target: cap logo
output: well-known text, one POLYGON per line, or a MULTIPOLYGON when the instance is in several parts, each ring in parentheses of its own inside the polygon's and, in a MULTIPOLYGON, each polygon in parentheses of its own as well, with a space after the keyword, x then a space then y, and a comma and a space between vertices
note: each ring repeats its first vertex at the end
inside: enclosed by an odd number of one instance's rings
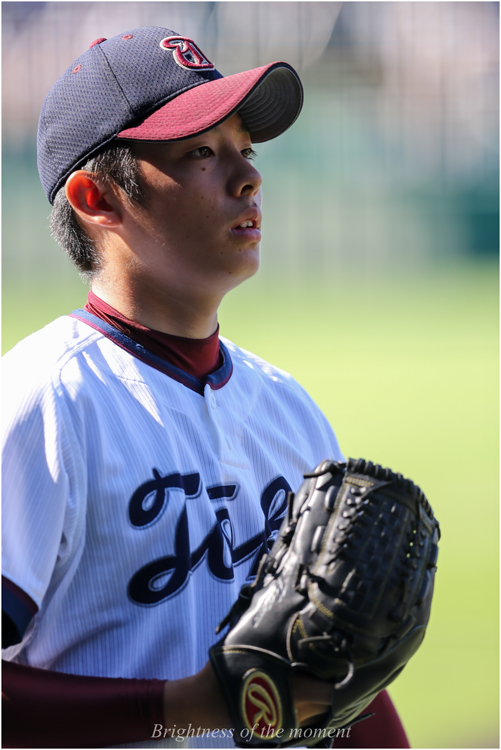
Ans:
POLYGON ((165 49, 173 50, 174 61, 180 66, 187 69, 214 69, 214 64, 209 61, 195 43, 189 38, 178 36, 164 38, 160 43, 160 46, 165 49))
POLYGON ((276 737, 282 726, 282 714, 280 696, 274 683, 266 673, 256 670, 251 670, 244 682, 242 690, 242 713, 248 729, 254 731, 266 740, 271 740, 276 737))

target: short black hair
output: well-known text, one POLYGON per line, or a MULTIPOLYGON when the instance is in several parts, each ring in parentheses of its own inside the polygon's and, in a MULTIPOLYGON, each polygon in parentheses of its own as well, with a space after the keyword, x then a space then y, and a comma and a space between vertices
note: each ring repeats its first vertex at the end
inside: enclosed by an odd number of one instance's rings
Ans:
MULTIPOLYGON (((80 224, 75 213, 68 200, 63 186, 56 195, 50 218, 50 226, 52 235, 76 266, 84 280, 91 281, 101 269, 101 260, 95 243, 80 224)), ((130 201, 139 205, 144 205, 145 196, 140 177, 139 163, 129 144, 113 141, 79 168, 93 173, 101 180, 107 182, 112 181, 121 188, 130 201)))

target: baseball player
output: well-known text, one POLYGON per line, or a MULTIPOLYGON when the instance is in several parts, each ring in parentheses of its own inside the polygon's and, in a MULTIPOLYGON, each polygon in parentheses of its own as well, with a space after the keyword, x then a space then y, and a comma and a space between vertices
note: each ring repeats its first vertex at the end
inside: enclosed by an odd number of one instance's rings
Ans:
MULTIPOLYGON (((302 105, 302 86, 294 69, 280 61, 224 78, 193 40, 166 29, 148 26, 93 42, 52 87, 42 108, 38 134, 38 162, 41 181, 52 208, 52 232, 92 287, 85 308, 62 317, 18 344, 4 359, 3 620, 4 747, 164 746, 221 747, 234 746, 230 719, 208 657, 217 626, 235 601, 241 586, 255 578, 259 561, 276 537, 285 513, 287 493, 301 484, 303 474, 325 457, 343 460, 335 435, 316 405, 291 377, 218 335, 217 309, 225 294, 258 271, 261 230, 261 177, 253 164, 253 144, 277 137, 296 120, 302 105)), ((346 734, 340 747, 408 747, 404 731, 385 691, 372 703, 375 716, 346 734)), ((303 675, 293 683, 297 715, 302 723, 329 710, 331 685, 303 675)))

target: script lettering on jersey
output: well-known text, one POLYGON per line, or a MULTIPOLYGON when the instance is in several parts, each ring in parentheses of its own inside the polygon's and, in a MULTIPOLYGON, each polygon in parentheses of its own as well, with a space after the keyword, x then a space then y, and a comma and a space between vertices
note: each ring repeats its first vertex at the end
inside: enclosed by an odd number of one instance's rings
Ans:
MULTIPOLYGON (((287 506, 287 494, 291 489, 286 479, 280 475, 267 485, 261 495, 261 507, 263 511, 263 530, 239 545, 234 544, 233 527, 228 509, 223 507, 215 511, 215 523, 197 548, 191 552, 187 506, 185 502, 177 522, 173 554, 159 558, 142 567, 131 579, 128 586, 128 595, 133 603, 144 606, 153 606, 180 593, 187 583, 192 572, 205 561, 214 576, 222 581, 232 581, 234 577, 234 568, 254 556, 254 560, 247 578, 255 577, 261 556, 269 551, 281 525, 287 506)), ((199 473, 185 474, 173 473, 163 477, 153 468, 153 479, 140 486, 131 497, 128 510, 131 524, 138 529, 146 529, 159 519, 167 506, 169 491, 182 491, 188 500, 197 497, 203 489, 199 473)), ((238 486, 232 483, 205 488, 211 500, 225 499, 232 500, 238 495, 238 486)))
POLYGON ((160 518, 167 504, 167 490, 176 488, 184 490, 185 495, 192 498, 198 496, 201 488, 200 475, 196 473, 184 475, 175 473, 162 477, 155 467, 153 471, 154 479, 141 485, 134 493, 129 503, 129 518, 133 526, 138 527, 149 526, 160 518))

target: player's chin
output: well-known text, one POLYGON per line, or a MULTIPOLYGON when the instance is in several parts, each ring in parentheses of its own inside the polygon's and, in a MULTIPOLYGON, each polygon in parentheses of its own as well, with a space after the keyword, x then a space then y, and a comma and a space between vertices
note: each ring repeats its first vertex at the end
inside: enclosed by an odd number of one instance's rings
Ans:
POLYGON ((259 242, 252 246, 248 246, 239 248, 231 255, 231 259, 227 267, 228 281, 232 287, 257 274, 260 264, 260 255, 259 242))
POLYGON ((260 265, 260 243, 253 243, 240 251, 240 258, 241 264, 244 268, 246 273, 247 273, 251 276, 255 274, 258 270, 260 265))

